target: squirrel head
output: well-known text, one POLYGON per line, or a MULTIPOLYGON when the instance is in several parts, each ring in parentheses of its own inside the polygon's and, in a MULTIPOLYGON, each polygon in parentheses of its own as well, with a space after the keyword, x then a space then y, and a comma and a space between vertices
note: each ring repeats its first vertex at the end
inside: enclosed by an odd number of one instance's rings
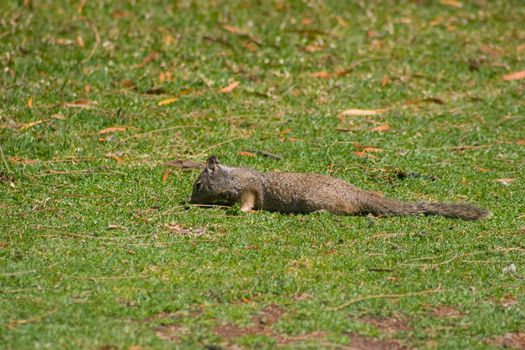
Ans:
POLYGON ((193 186, 191 198, 191 203, 208 204, 216 203, 219 204, 232 205, 235 201, 232 183, 233 177, 229 168, 219 165, 219 161, 214 155, 208 158, 205 169, 201 173, 195 182, 193 186))

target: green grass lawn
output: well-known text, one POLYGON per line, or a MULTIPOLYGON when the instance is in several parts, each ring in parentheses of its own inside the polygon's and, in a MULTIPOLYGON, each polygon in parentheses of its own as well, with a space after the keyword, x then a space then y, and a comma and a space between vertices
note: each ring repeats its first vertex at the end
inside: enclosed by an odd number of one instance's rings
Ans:
POLYGON ((6 1, 0 7, 0 348, 167 349, 309 348, 314 349, 479 349, 525 345, 525 80, 507 80, 505 75, 525 70, 525 7, 521 1, 264 1, 257 5, 244 1, 6 1), (471 202, 492 210, 490 220, 472 222, 436 217, 346 217, 327 214, 296 215, 262 212, 242 214, 236 209, 196 207, 186 204, 198 171, 173 166, 173 160, 203 161, 213 153, 225 164, 263 170, 326 173, 396 199, 471 202), (369 115, 341 115, 348 109, 375 110, 369 115), (279 161, 254 151, 277 153, 279 161), (512 263, 516 272, 503 272, 512 263))

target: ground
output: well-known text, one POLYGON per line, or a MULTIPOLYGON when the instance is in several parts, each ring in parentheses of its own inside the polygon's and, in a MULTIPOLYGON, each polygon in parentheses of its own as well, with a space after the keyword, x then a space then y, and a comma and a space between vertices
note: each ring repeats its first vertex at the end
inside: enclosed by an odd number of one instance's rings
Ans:
POLYGON ((20 1, 1 1, 0 12, 0 348, 171 349, 309 348, 316 349, 477 349, 525 346, 525 196, 525 78, 525 8, 521 1, 263 1, 258 3, 242 1, 20 1), (203 208, 187 204, 198 165, 213 153, 227 165, 254 167, 266 171, 316 172, 336 176, 368 190, 398 199, 470 202, 492 210, 490 220, 465 221, 436 217, 345 217, 322 213, 302 216, 263 212, 243 214, 236 208, 203 208))

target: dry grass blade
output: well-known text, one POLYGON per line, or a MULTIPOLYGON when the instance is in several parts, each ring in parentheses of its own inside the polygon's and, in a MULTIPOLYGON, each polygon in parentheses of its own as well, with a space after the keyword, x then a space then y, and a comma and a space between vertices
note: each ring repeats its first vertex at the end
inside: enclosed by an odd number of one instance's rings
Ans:
POLYGON ((436 293, 445 291, 441 288, 441 284, 437 288, 416 292, 412 292, 396 294, 386 294, 370 295, 354 299, 335 307, 329 309, 334 310, 340 310, 345 308, 353 304, 368 300, 379 299, 395 299, 399 298, 416 296, 425 295, 436 293))
POLYGON ((375 109, 371 110, 363 109, 349 109, 340 113, 339 116, 372 116, 381 114, 389 110, 387 109, 375 109))

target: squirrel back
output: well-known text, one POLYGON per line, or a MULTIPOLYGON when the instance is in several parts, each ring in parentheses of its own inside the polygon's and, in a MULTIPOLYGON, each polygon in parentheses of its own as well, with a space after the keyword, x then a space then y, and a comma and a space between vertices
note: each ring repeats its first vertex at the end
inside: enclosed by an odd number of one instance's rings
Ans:
POLYGON ((363 215, 367 214, 386 215, 416 215, 420 214, 445 216, 469 220, 486 219, 490 214, 487 210, 468 204, 420 202, 405 202, 384 198, 377 193, 360 189, 340 179, 321 174, 301 173, 264 173, 253 169, 230 167, 220 165, 218 159, 212 155, 207 161, 206 167, 201 173, 194 184, 191 199, 191 203, 232 205, 239 202, 242 211, 259 210, 275 211, 285 213, 306 213, 318 211, 327 211, 338 214, 351 215, 363 215))

